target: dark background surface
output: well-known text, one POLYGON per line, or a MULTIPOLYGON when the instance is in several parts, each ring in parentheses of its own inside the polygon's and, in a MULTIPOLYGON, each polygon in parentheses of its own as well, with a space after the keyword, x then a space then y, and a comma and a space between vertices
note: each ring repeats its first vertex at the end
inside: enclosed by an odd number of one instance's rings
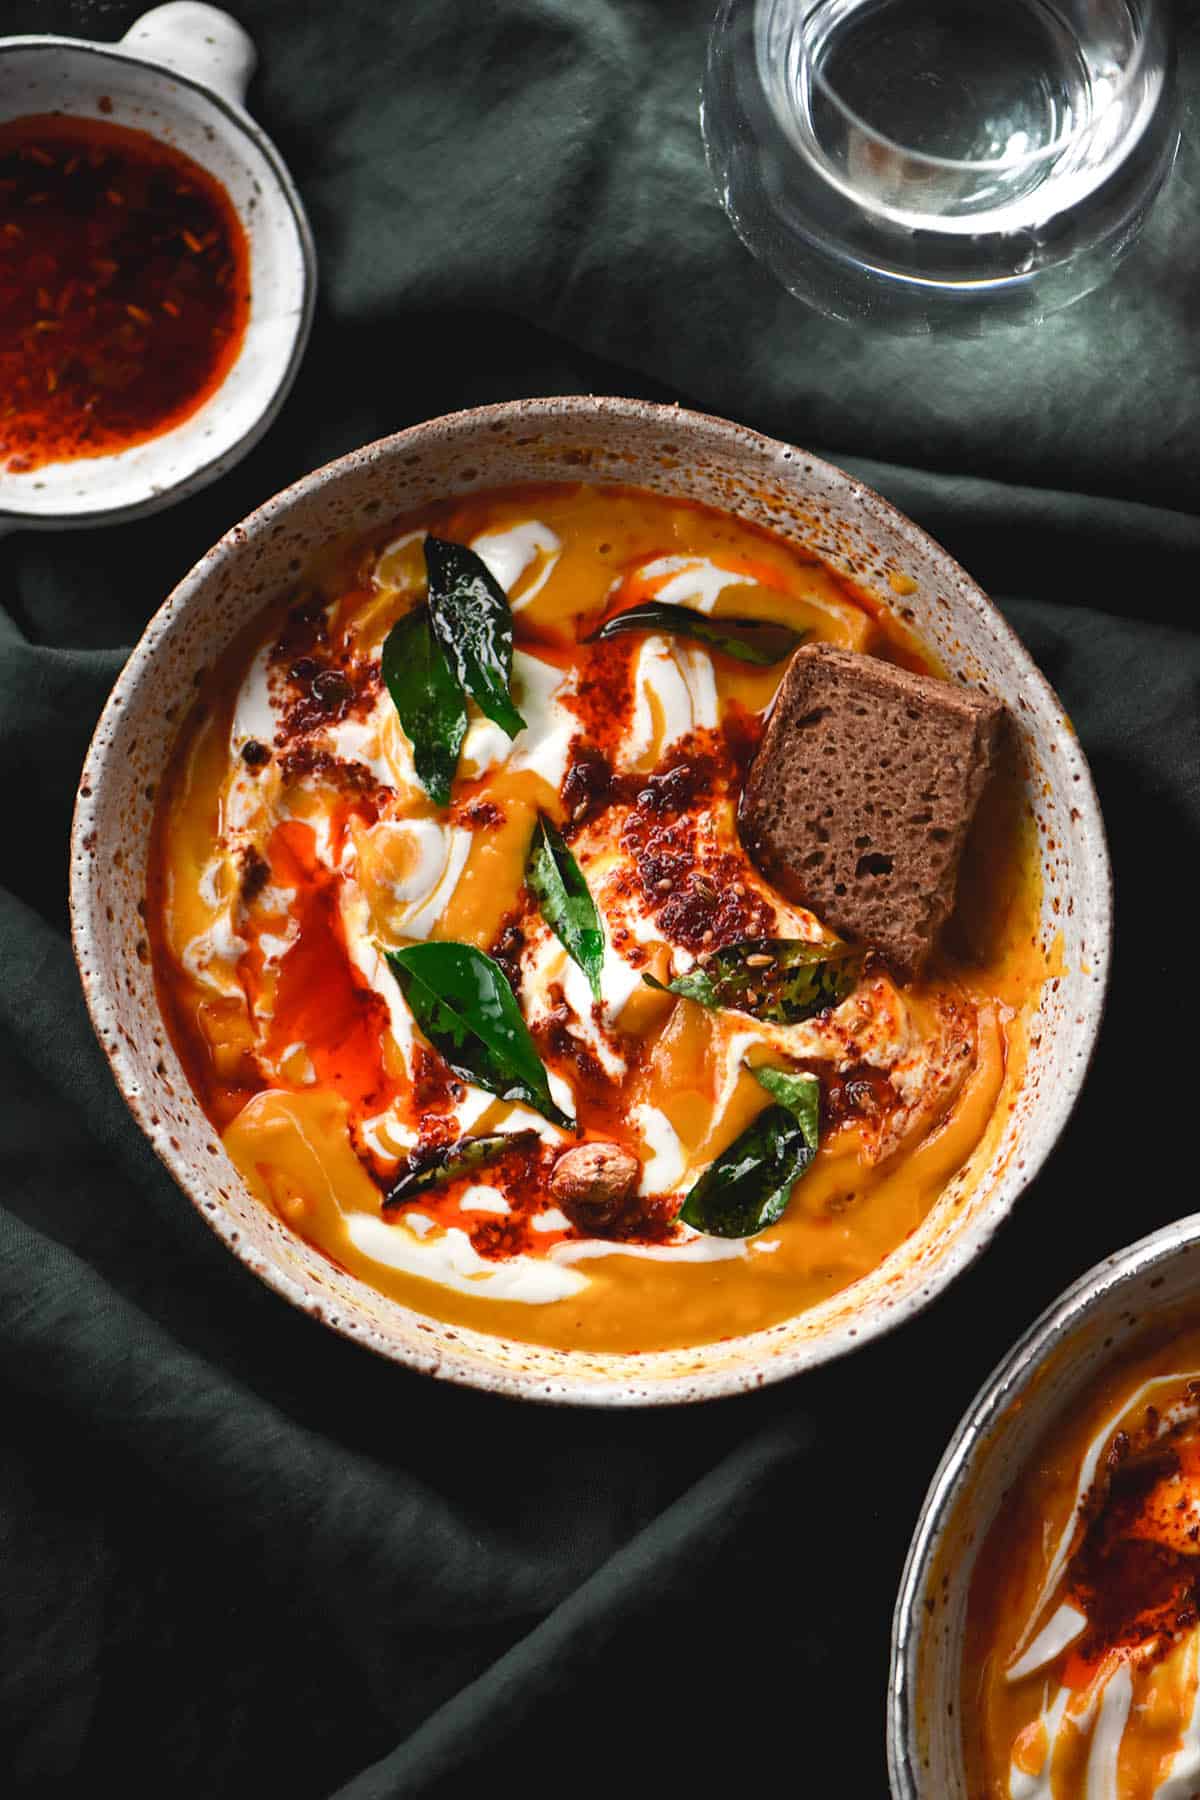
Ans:
MULTIPOLYGON (((1101 1256, 1194 1207, 1194 862, 1200 845, 1198 180, 1195 128, 1200 18, 1182 6, 1185 148, 1141 249, 1111 286, 1045 326, 954 344, 891 341, 808 316, 744 255, 708 193, 694 120, 708 0, 347 0, 335 8, 240 0, 263 60, 249 100, 291 164, 311 213, 323 269, 317 327, 295 391, 265 442, 211 490, 153 520, 100 532, 14 536, 0 546, 0 1341, 0 1783, 19 1793, 164 1792, 180 1796, 473 1794, 510 1781, 528 1791, 718 1792, 773 1778, 806 1795, 884 1796, 882 1717, 892 1599, 923 1492, 959 1414, 1000 1354, 1059 1289, 1101 1256), (78 768, 107 690, 148 616, 201 551, 261 499, 331 455, 424 417, 486 399, 581 390, 682 400, 778 433, 851 467, 916 517, 989 587, 1064 697, 1096 772, 1117 866, 1119 935, 1110 1007, 1092 1077, 1059 1151, 986 1257, 920 1320, 840 1366, 749 1398, 656 1415, 549 1412, 457 1391, 379 1363, 291 1311, 227 1256, 170 1183, 127 1117, 88 1028, 65 935, 66 841, 78 768)), ((5 0, 0 29, 118 37, 140 10, 122 0, 5 0)))

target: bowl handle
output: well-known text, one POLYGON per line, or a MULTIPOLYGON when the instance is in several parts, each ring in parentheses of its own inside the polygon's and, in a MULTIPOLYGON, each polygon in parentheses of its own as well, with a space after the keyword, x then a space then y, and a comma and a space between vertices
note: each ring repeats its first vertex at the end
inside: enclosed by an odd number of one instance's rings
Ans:
POLYGON ((143 14, 122 38, 121 47, 129 53, 189 78, 242 109, 246 90, 258 59, 254 43, 239 23, 226 12, 199 0, 172 0, 143 14))

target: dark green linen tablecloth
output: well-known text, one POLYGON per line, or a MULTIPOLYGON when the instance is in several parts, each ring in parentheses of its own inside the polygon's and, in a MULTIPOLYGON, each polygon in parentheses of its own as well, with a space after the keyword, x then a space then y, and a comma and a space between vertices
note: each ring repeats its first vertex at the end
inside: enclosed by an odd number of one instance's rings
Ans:
MULTIPOLYGON (((1200 843, 1198 180, 1191 138, 1141 249, 1113 285, 1047 325, 964 343, 896 342, 813 318, 787 299, 740 249, 708 193, 694 120, 707 0, 350 0, 336 8, 241 0, 263 58, 250 100, 292 165, 311 213, 323 266, 320 317, 293 397, 261 447, 211 490, 153 520, 101 532, 15 536, 0 544, 0 1117, 0 1792, 197 1795, 476 1795, 510 1781, 531 1794, 768 1789, 875 1800, 886 1792, 882 1740, 889 1620, 901 1563, 924 1489, 958 1415, 999 1354, 1059 1289, 1098 1257, 1195 1207, 1195 866, 1200 843), (250 507, 328 456, 419 419, 476 401, 575 390, 678 398, 776 432, 849 465, 932 530, 991 590, 1067 702, 1099 780, 1117 870, 1119 935, 1111 1002, 1092 1078, 1060 1149, 983 1261, 920 1320, 842 1365, 753 1397, 656 1415, 540 1410, 452 1389, 379 1362, 288 1309, 225 1253, 170 1182, 128 1118, 89 1030, 65 933, 67 831, 80 762, 109 686, 152 610, 202 551, 250 507)), ((125 0, 7 0, 0 29, 118 37, 139 10, 125 0)), ((1197 126, 1200 19, 1182 6, 1185 126, 1197 126)))

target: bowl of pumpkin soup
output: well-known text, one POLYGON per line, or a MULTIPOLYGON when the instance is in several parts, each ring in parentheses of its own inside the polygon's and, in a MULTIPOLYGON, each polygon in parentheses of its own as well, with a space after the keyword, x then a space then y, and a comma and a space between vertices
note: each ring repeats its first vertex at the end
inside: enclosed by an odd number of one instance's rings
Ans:
POLYGON ((928 537, 840 470, 726 422, 628 400, 514 402, 433 421, 341 459, 278 496, 213 548, 157 614, 112 695, 84 770, 73 840, 73 933, 93 1020, 133 1112, 192 1201, 241 1259, 315 1317, 412 1367, 530 1398, 642 1404, 739 1391, 837 1356, 909 1315, 979 1251, 1053 1144, 1081 1082, 1103 1005, 1110 888, 1101 822, 1086 765, 1059 703, 984 595, 928 537))
POLYGON ((1200 1238, 1195 1216, 1170 1225, 1092 1269, 1040 1318, 990 1378, 960 1425, 930 1488, 908 1560, 895 1617, 888 1725, 892 1789, 898 1800, 937 1795, 940 1800, 1186 1800, 1200 1790, 1200 1238))

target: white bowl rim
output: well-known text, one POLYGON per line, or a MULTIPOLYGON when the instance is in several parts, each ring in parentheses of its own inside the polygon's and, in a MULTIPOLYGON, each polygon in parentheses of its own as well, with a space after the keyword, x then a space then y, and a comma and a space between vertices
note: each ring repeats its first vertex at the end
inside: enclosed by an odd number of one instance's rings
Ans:
MULTIPOLYGON (((618 418, 677 430, 681 424, 726 445, 730 434, 767 454, 785 454, 878 511, 933 551, 995 634, 1008 639, 1027 668, 1026 679, 1064 719, 1062 703, 1002 615, 976 583, 937 541, 862 481, 807 451, 716 415, 630 397, 574 395, 504 401, 439 415, 345 453, 289 484, 229 529, 182 579, 151 618, 111 691, 85 758, 71 831, 70 919, 72 943, 92 1023, 127 1106, 178 1186, 235 1256, 292 1305, 311 1313, 313 1303, 302 1282, 277 1267, 251 1260, 221 1214, 210 1210, 184 1159, 175 1157, 144 1113, 110 993, 83 974, 92 933, 88 884, 80 872, 88 859, 81 853, 94 793, 102 779, 108 727, 153 660, 159 641, 214 566, 236 551, 245 551, 300 499, 319 492, 361 463, 395 453, 431 432, 553 420, 557 417, 618 418)), ((763 1359, 752 1379, 744 1366, 696 1371, 673 1381, 617 1376, 580 1382, 565 1374, 555 1379, 489 1366, 444 1347, 435 1353, 384 1343, 325 1312, 321 1322, 389 1360, 461 1385, 543 1403, 594 1406, 658 1406, 724 1398, 821 1366, 880 1338, 929 1305, 984 1250, 1055 1148, 1091 1066, 1106 1001, 1111 960, 1112 874, 1098 797, 1082 746, 1074 745, 1078 805, 1093 830, 1104 877, 1097 898, 1092 980, 1080 1005, 1080 1039, 1087 1047, 1046 1104, 1043 1145, 1025 1160, 1003 1205, 991 1205, 956 1236, 920 1289, 905 1295, 894 1307, 861 1313, 852 1341, 803 1344, 763 1359)))
POLYGON ((889 1775, 895 1800, 923 1800, 912 1754, 917 1744, 918 1667, 925 1621, 922 1594, 941 1539, 975 1471, 975 1453, 989 1449, 993 1434, 1008 1412, 1033 1383, 1052 1354, 1057 1356, 1112 1294, 1200 1245, 1200 1212, 1173 1221, 1098 1262, 1074 1280, 1025 1331, 987 1377, 961 1417, 927 1490, 905 1563, 893 1617, 887 1708, 887 1740, 889 1775))
POLYGON ((74 530, 123 523, 151 515, 190 496, 233 467, 261 440, 280 412, 293 387, 308 344, 314 318, 318 277, 315 241, 299 192, 282 156, 256 118, 215 87, 173 67, 121 49, 122 39, 112 44, 64 34, 23 34, 0 38, 0 62, 14 52, 30 49, 60 48, 135 67, 168 83, 182 85, 201 95, 256 147, 271 171, 294 224, 303 267, 303 306, 296 318, 291 351, 276 386, 259 415, 240 438, 160 488, 155 486, 144 498, 123 504, 54 514, 29 512, 13 507, 0 508, 0 534, 15 530, 74 530))

